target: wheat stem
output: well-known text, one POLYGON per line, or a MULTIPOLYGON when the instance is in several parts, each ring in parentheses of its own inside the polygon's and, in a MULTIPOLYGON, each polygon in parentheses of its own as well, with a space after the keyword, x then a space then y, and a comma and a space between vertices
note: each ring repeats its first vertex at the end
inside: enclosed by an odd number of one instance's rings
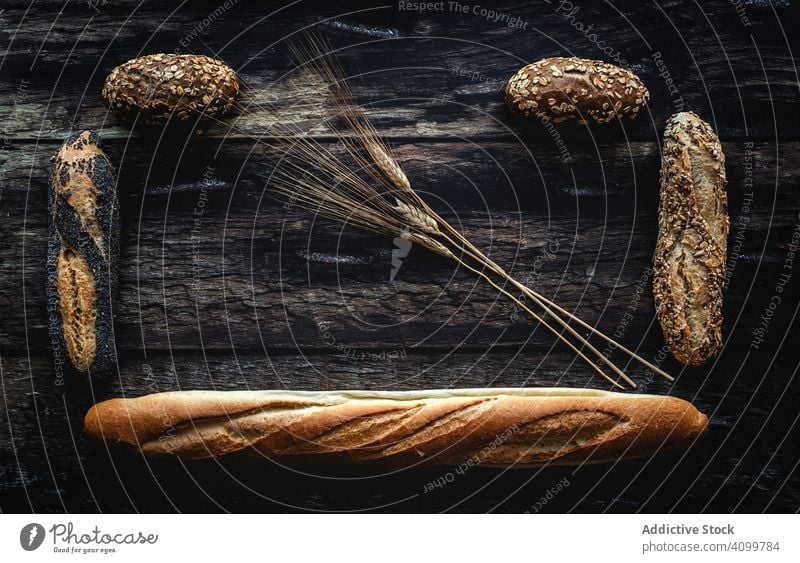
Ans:
POLYGON ((529 288, 518 282, 512 276, 507 276, 508 281, 535 300, 541 300, 557 311, 567 316, 584 328, 626 354, 632 359, 640 363, 649 369, 670 381, 674 381, 673 377, 647 360, 597 329, 582 320, 578 317, 561 307, 556 303, 535 292, 529 288))
POLYGON ((284 141, 284 155, 270 179, 275 190, 301 206, 335 220, 347 223, 369 231, 394 236, 406 229, 410 231, 409 240, 443 256, 450 258, 474 273, 544 326, 597 372, 617 387, 623 388, 601 369, 600 365, 607 365, 615 374, 635 388, 635 383, 618 367, 569 324, 573 321, 658 374, 672 380, 667 373, 532 289, 520 283, 435 212, 412 187, 402 168, 356 102, 335 60, 326 54, 325 42, 309 37, 310 49, 294 48, 293 52, 299 63, 315 72, 332 91, 331 99, 338 110, 337 114, 355 136, 361 148, 357 147, 354 141, 327 123, 359 170, 364 172, 382 188, 380 192, 317 140, 302 135, 297 127, 285 126, 289 139, 284 141), (514 287, 543 311, 540 315, 487 274, 493 274, 514 287), (568 339, 564 330, 600 360, 598 365, 568 339), (467 256, 480 267, 474 267, 455 255, 467 256), (549 317, 564 329, 560 332, 544 318, 549 317))
MULTIPOLYGON (((590 342, 577 332, 562 319, 553 313, 537 299, 533 295, 534 301, 552 318, 581 343, 581 345, 587 348, 615 373, 633 387, 636 388, 636 384, 617 366, 613 363, 607 360, 597 348, 593 346, 590 342)), ((513 301, 521 307, 538 321, 542 322, 541 317, 532 312, 531 309, 524 305, 514 296, 505 290, 502 290, 503 294, 507 296, 513 301)), ((478 256, 471 256, 477 261, 484 266, 488 266, 489 260, 481 252, 478 256)), ((471 255, 471 253, 457 244, 445 235, 443 235, 450 243, 469 255, 471 255)), ((572 347, 571 343, 559 332, 558 339, 572 347)), ((595 364, 587 358, 581 354, 581 357, 587 361, 594 368, 599 370, 595 364)), ((499 288, 495 283, 491 282, 494 287, 499 288)), ((489 280, 488 276, 482 275, 485 279, 489 280)))
MULTIPOLYGON (((596 372, 615 386, 620 389, 624 389, 624 387, 618 383, 606 373, 601 370, 599 366, 583 353, 564 336, 537 314, 528 307, 515 296, 497 284, 483 272, 473 267, 462 261, 457 259, 458 263, 473 272, 527 313, 538 322, 546 328, 561 342, 570 348, 596 372)), ((618 370, 614 372, 617 373, 629 384, 636 389, 636 384, 618 370)), ((581 343, 586 346, 586 341, 581 343)))
MULTIPOLYGON (((475 255, 475 259, 480 261, 539 304, 552 316, 557 317, 549 310, 548 306, 560 312, 592 333, 625 353, 632 359, 671 381, 675 380, 669 374, 626 347, 558 305, 537 292, 519 282, 502 268, 478 249, 467 239, 431 209, 421 200, 427 211, 443 226, 446 231, 454 236, 475 255)), ((610 366, 614 365, 603 355, 603 362, 610 366)))

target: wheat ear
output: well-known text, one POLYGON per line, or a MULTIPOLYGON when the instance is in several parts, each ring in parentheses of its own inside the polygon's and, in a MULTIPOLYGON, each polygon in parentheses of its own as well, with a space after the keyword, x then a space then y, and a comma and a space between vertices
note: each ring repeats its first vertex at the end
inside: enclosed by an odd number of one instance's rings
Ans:
POLYGON ((396 236, 398 232, 408 231, 410 241, 455 261, 479 277, 542 325, 573 351, 594 370, 617 387, 622 387, 598 367, 605 365, 632 387, 637 386, 629 377, 568 323, 574 322, 591 334, 604 340, 636 361, 668 379, 673 379, 661 369, 532 289, 520 283, 481 251, 433 210, 412 187, 404 171, 355 100, 335 60, 326 54, 323 42, 311 38, 309 50, 295 49, 295 57, 328 84, 338 115, 355 137, 357 144, 344 133, 334 132, 360 171, 364 171, 372 182, 366 180, 327 148, 296 130, 288 128, 291 141, 284 142, 282 162, 268 179, 273 188, 293 203, 333 219, 388 236, 396 236), (503 286, 508 283, 543 311, 538 313, 503 286), (575 340, 580 348, 549 323, 550 318, 575 340), (598 358, 599 366, 584 353, 583 347, 598 358))
MULTIPOLYGON (((617 366, 606 357, 559 316, 556 312, 561 314, 628 355, 629 357, 669 380, 674 379, 664 371, 621 344, 537 292, 519 282, 473 245, 460 233, 431 209, 413 189, 406 175, 374 128, 354 101, 350 92, 341 80, 336 80, 337 105, 351 129, 360 140, 366 152, 388 181, 398 189, 412 196, 418 214, 424 215, 430 223, 435 223, 450 234, 455 240, 449 239, 459 250, 467 253, 480 264, 487 267, 523 293, 541 308, 584 346, 597 356, 601 363, 606 365, 620 377, 634 387, 635 383, 617 366)), ((504 295, 541 323, 542 319, 505 290, 501 290, 504 295)), ((478 270, 470 268, 497 289, 502 289, 478 270)), ((335 80, 338 76, 332 66, 325 71, 328 77, 335 80)), ((582 358, 595 368, 595 364, 581 354, 582 358)), ((558 335, 561 340, 574 348, 562 335, 558 335)))

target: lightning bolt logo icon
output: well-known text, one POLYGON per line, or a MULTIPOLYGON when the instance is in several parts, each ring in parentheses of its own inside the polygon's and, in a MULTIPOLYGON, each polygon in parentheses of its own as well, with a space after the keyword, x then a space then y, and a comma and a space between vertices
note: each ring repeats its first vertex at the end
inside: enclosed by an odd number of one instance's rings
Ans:
POLYGON ((410 233, 406 227, 401 233, 399 237, 395 237, 393 240, 395 247, 392 251, 392 260, 391 258, 392 267, 390 273, 390 283, 394 283, 395 278, 403 262, 402 259, 408 255, 412 245, 409 239, 410 233))
POLYGON ((29 535, 28 546, 30 547, 33 543, 39 533, 39 528, 37 525, 33 525, 30 530, 29 535))
POLYGON ((45 529, 41 524, 35 523, 30 523, 23 527, 20 533, 20 546, 26 551, 33 551, 39 548, 42 544, 45 538, 45 529))

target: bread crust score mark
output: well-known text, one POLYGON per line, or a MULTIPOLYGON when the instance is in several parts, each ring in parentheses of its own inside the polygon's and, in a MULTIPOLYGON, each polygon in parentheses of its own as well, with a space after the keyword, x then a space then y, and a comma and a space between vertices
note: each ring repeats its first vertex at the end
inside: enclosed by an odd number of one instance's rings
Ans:
POLYGON ((528 466, 549 463, 572 464, 641 456, 691 444, 706 428, 708 418, 686 401, 671 397, 553 389, 467 389, 463 390, 370 393, 366 392, 204 391, 162 393, 133 399, 115 399, 97 404, 86 414, 85 431, 91 437, 132 452, 191 460, 225 457, 240 459, 266 458, 289 464, 343 463, 406 466, 422 463, 454 465, 472 459, 493 466, 528 466))

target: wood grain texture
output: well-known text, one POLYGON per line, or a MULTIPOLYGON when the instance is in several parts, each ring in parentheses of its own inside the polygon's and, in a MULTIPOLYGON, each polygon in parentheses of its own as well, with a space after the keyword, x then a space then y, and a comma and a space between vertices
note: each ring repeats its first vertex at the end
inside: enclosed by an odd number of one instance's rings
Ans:
MULTIPOLYGON (((502 334, 503 343, 517 346, 529 339, 536 326, 519 315, 492 290, 477 284, 473 276, 423 249, 412 249, 392 285, 390 281, 392 239, 362 233, 324 220, 314 222, 305 211, 286 211, 265 193, 258 161, 236 168, 249 148, 232 142, 215 161, 208 160, 215 147, 197 148, 180 157, 187 165, 213 161, 214 173, 238 182, 231 192, 203 191, 172 196, 149 196, 141 183, 149 167, 177 170, 184 166, 167 155, 133 150, 119 158, 123 210, 121 284, 116 327, 122 348, 228 349, 234 344, 241 349, 325 347, 320 327, 330 329, 338 344, 370 348, 377 338, 392 346, 490 345, 502 334)), ((649 270, 656 237, 658 147, 634 145, 636 151, 616 145, 600 147, 600 164, 572 167, 573 184, 563 185, 563 167, 543 157, 527 160, 524 148, 496 142, 475 147, 448 143, 400 145, 411 178, 432 203, 499 262, 549 296, 555 296, 606 331, 613 331, 637 297, 636 335, 649 325, 653 312, 649 270), (509 178, 530 178, 538 167, 543 179, 521 186, 505 184, 509 178), (608 180, 606 189, 591 183, 602 172, 608 180)), ((728 150, 733 238, 741 237, 737 257, 731 256, 730 311, 737 311, 749 298, 748 276, 759 270, 763 280, 778 275, 796 218, 792 205, 795 195, 782 191, 770 193, 770 184, 746 185, 746 157, 763 170, 776 166, 773 146, 755 145, 748 158, 745 147, 735 144, 728 150)), ((42 307, 45 214, 44 189, 34 190, 47 173, 46 161, 32 172, 24 164, 37 158, 25 151, 3 164, 30 175, 32 189, 7 191, 7 199, 29 212, 8 218, 10 242, 0 250, 7 276, 27 284, 11 283, 0 291, 9 315, 0 318, 0 333, 8 350, 25 345, 46 346, 46 319, 42 307), (27 333, 19 331, 19 319, 28 312, 27 333)), ((778 155, 781 168, 792 168, 797 153, 790 142, 778 155)), ((749 332, 761 322, 757 316, 743 316, 736 324, 749 332)), ((549 337, 536 330, 536 337, 548 343, 549 337)))
POLYGON ((797 511, 800 506, 797 427, 800 274, 787 262, 800 234, 798 78, 791 45, 797 45, 800 20, 795 2, 745 2, 746 26, 730 2, 682 3, 574 3, 579 9, 570 20, 548 2, 497 7, 527 23, 527 30, 449 12, 416 14, 361 1, 334 7, 311 1, 283 10, 278 3, 238 4, 205 26, 201 23, 220 6, 215 0, 173 6, 124 0, 91 8, 84 2, 8 0, 1 11, 0 122, 5 140, 0 151, 0 386, 0 511, 327 511, 336 510, 507 512, 797 511), (309 127, 322 142, 334 147, 320 110, 299 111, 286 100, 304 83, 302 74, 276 84, 291 67, 283 38, 319 18, 332 18, 323 30, 339 52, 355 94, 395 149, 414 186, 477 245, 521 278, 679 377, 672 385, 635 366, 628 371, 644 393, 669 393, 691 401, 712 419, 707 439, 697 448, 641 461, 604 466, 511 473, 475 467, 445 486, 424 490, 447 473, 444 468, 382 475, 306 475, 275 466, 181 465, 117 457, 89 443, 81 432, 82 418, 94 400, 190 388, 394 389, 553 385, 607 387, 563 347, 462 270, 420 249, 412 249, 390 284, 392 239, 366 235, 275 204, 264 191, 270 160, 258 138, 273 117, 255 105, 229 123, 160 130, 127 127, 106 112, 99 91, 110 69, 138 54, 175 50, 220 56, 243 75, 259 103, 277 103, 283 118, 309 127), (122 249, 117 323, 120 370, 107 386, 55 386, 47 342, 44 291, 48 160, 68 132, 78 128, 97 128, 119 173, 122 249), (655 318, 649 270, 656 241, 660 136, 667 117, 679 109, 693 110, 715 126, 727 158, 731 225, 721 354, 704 368, 683 368, 669 356, 655 318), (625 58, 652 93, 648 111, 623 130, 613 125, 595 135, 519 125, 503 105, 502 85, 521 65, 546 56, 606 57, 573 23, 582 21, 625 58), (229 190, 191 187, 204 177, 229 190), (543 506, 539 501, 561 482, 563 489, 543 506))
POLYGON ((437 386, 560 385, 584 387, 587 371, 579 368, 560 377, 556 367, 570 365, 572 357, 556 353, 516 356, 500 354, 428 352, 397 360, 369 361, 329 355, 234 356, 230 355, 166 354, 128 357, 122 362, 120 380, 90 395, 83 389, 55 387, 47 380, 49 365, 45 359, 5 358, 2 364, 5 394, 16 399, 5 413, 15 424, 0 434, 0 444, 14 452, 1 468, 4 505, 20 509, 94 511, 106 508, 121 511, 279 511, 374 510, 410 512, 424 510, 523 512, 532 509, 549 488, 566 478, 570 486, 540 510, 544 512, 657 511, 750 511, 753 505, 769 511, 794 511, 796 503, 791 482, 792 466, 798 455, 797 442, 782 442, 797 412, 791 396, 793 360, 778 360, 770 369, 762 362, 749 364, 735 385, 757 390, 753 395, 726 393, 727 379, 721 384, 686 373, 672 389, 663 381, 654 379, 641 390, 653 393, 673 392, 713 416, 706 440, 689 452, 606 466, 583 466, 574 472, 555 469, 504 472, 476 467, 447 486, 425 493, 426 485, 446 475, 449 469, 409 471, 378 476, 362 472, 322 469, 310 475, 267 464, 256 467, 211 463, 177 465, 124 456, 110 456, 103 447, 93 446, 81 431, 84 414, 93 401, 130 393, 135 380, 135 394, 188 388, 217 389, 277 388, 322 389, 357 388, 386 389, 412 389, 435 382, 437 386), (770 430, 754 440, 763 425, 770 430), (759 386, 763 373, 770 383, 759 386), (730 439, 731 428, 736 430, 737 439, 730 439), (49 459, 52 469, 41 469, 49 459), (343 481, 332 477, 358 477, 343 481))
MULTIPOLYGON (((127 137, 128 129, 108 114, 99 94, 105 76, 116 66, 138 54, 176 51, 219 56, 241 74, 254 93, 248 115, 235 122, 235 132, 226 125, 203 125, 211 134, 261 135, 273 118, 258 105, 269 102, 279 104, 281 119, 317 124, 325 113, 291 111, 294 88, 305 83, 305 74, 293 74, 285 40, 315 21, 368 23, 389 31, 393 39, 329 30, 357 98, 370 107, 383 135, 389 137, 507 135, 520 129, 503 104, 502 87, 522 65, 547 56, 570 55, 592 58, 606 57, 599 45, 577 27, 592 25, 598 39, 642 78, 655 100, 636 122, 625 128, 630 139, 655 139, 670 113, 690 108, 710 121, 721 138, 758 136, 773 138, 776 132, 795 139, 799 116, 794 109, 798 79, 790 48, 800 20, 794 7, 748 5, 755 24, 743 26, 733 7, 721 1, 703 5, 703 11, 679 1, 647 5, 577 5, 578 12, 559 10, 559 2, 501 6, 496 9, 528 24, 526 29, 516 29, 472 15, 467 17, 447 11, 418 14, 389 5, 360 1, 341 4, 334 9, 302 2, 283 10, 278 2, 235 7, 205 26, 201 22, 220 5, 211 0, 173 11, 153 5, 107 4, 94 11, 83 2, 71 2, 60 16, 48 6, 7 8, 1 16, 8 47, 0 82, 13 102, 0 105, 0 122, 14 116, 13 138, 53 138, 72 127, 101 128, 105 136, 127 137), (36 30, 38 21, 47 21, 48 29, 36 30)), ((544 139, 549 135, 534 127, 532 134, 544 139)))

